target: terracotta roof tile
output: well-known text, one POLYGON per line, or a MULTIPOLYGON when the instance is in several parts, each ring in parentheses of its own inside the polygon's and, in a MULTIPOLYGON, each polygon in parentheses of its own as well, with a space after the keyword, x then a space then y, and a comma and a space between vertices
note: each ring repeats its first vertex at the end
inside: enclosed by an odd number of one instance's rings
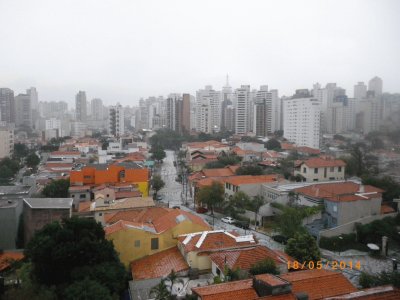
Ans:
POLYGON ((131 268, 132 276, 134 280, 142 280, 149 279, 158 278, 166 276, 170 274, 172 269, 176 272, 180 272, 188 270, 189 266, 179 251, 177 247, 171 248, 146 257, 136 260, 131 263, 131 268))
POLYGON ((396 300, 400 299, 400 289, 394 287, 389 285, 390 286, 380 286, 372 288, 362 290, 348 294, 340 296, 330 297, 323 300, 352 300, 350 299, 359 300, 396 300))
POLYGON ((381 207, 381 214, 386 214, 395 212, 395 208, 394 210, 390 205, 384 204, 382 204, 381 207))
POLYGON ((284 257, 277 252, 264 246, 258 245, 257 246, 248 248, 231 250, 217 252, 210 255, 211 260, 221 269, 224 269, 225 265, 232 269, 240 268, 242 270, 249 270, 255 264, 268 258, 270 258, 274 260, 276 264, 286 264, 286 257, 284 257))
POLYGON ((253 282, 252 279, 248 279, 239 281, 224 283, 207 286, 204 287, 192 288, 192 292, 200 296, 202 300, 248 300, 257 299, 258 295, 252 286, 253 282))
POLYGON ((0 272, 1 272, 6 269, 15 261, 21 260, 25 257, 24 256, 23 252, 13 251, 6 251, 0 254, 0 272))
POLYGON ((230 177, 225 180, 228 183, 238 186, 238 185, 247 184, 257 184, 275 182, 278 180, 278 175, 274 174, 270 174, 272 175, 242 175, 234 176, 230 177))
POLYGON ((139 191, 122 191, 118 192, 115 192, 115 195, 116 199, 128 198, 135 197, 141 197, 142 195, 143 194, 139 191))
POLYGON ((82 201, 84 202, 80 202, 79 205, 78 211, 79 213, 90 212, 90 208, 92 203, 91 201, 82 201))
POLYGON ((316 158, 311 158, 307 160, 303 161, 304 164, 311 168, 333 167, 337 167, 341 166, 342 167, 346 166, 345 162, 341 160, 335 159, 325 159, 318 157, 316 158))
POLYGON ((235 174, 231 169, 227 168, 217 168, 215 169, 203 169, 202 172, 206 177, 224 177, 231 176, 235 174))
POLYGON ((279 277, 292 283, 292 293, 304 292, 308 294, 309 300, 320 299, 340 295, 357 291, 357 290, 345 276, 342 273, 325 270, 309 270, 293 272, 281 275, 279 277))
POLYGON ((317 184, 304 187, 296 189, 295 192, 315 198, 326 199, 332 201, 345 201, 368 200, 374 197, 379 197, 383 190, 372 186, 366 185, 361 185, 354 182, 349 181, 347 182, 331 183, 317 184))
POLYGON ((237 233, 233 232, 229 232, 221 230, 215 230, 217 231, 212 231, 189 234, 182 235, 178 237, 179 242, 183 246, 185 253, 193 251, 199 252, 212 251, 230 249, 253 246, 257 243, 253 236, 249 235, 243 237, 243 241, 237 233), (197 243, 201 240, 200 244, 197 243))

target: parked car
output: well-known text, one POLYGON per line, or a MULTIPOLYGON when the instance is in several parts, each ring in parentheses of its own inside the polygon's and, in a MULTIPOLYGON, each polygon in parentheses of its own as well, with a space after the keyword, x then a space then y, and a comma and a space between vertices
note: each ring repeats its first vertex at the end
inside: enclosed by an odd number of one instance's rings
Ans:
POLYGON ((180 209, 180 206, 174 206, 171 208, 176 209, 180 209))
POLYGON ((209 211, 208 210, 208 209, 204 207, 197 207, 196 210, 197 213, 202 213, 203 214, 209 211))
POLYGON ((157 202, 158 201, 164 200, 163 199, 162 195, 157 195, 156 198, 157 202))
POLYGON ((224 217, 220 220, 223 222, 228 224, 232 224, 236 221, 232 218, 230 217, 224 217))
POLYGON ((249 222, 247 221, 243 221, 235 220, 233 224, 237 227, 244 229, 249 229, 249 222))

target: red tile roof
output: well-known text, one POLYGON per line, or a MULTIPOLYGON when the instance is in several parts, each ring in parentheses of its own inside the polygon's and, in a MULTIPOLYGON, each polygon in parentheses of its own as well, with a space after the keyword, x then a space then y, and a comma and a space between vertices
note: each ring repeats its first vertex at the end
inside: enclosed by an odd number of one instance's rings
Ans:
POLYGON ((288 282, 278 277, 271 274, 260 274, 255 276, 255 279, 266 283, 270 286, 275 286, 288 285, 288 282))
POLYGON ((192 288, 192 292, 200 296, 202 300, 250 300, 259 298, 256 292, 252 287, 253 283, 252 279, 246 279, 246 280, 217 284, 202 287, 192 288))
POLYGON ((394 210, 390 205, 386 204, 382 204, 381 207, 381 214, 386 214, 395 212, 395 208, 394 210))
POLYGON ((115 192, 115 195, 116 199, 128 198, 135 197, 141 197, 142 195, 143 194, 139 191, 122 191, 118 192, 115 192))
POLYGON ((341 160, 335 159, 325 159, 318 157, 314 158, 311 158, 302 162, 302 163, 311 168, 333 167, 337 167, 341 166, 342 167, 346 166, 345 162, 341 160))
POLYGON ((390 286, 380 286, 372 288, 362 290, 348 294, 340 296, 330 297, 323 300, 347 300, 351 299, 358 300, 396 300, 400 299, 400 289, 394 287, 389 285, 390 286))
POLYGON ((229 232, 221 230, 212 231, 195 233, 182 235, 178 237, 178 240, 181 245, 186 253, 193 251, 199 252, 232 249, 244 247, 254 246, 257 242, 252 235, 240 237, 237 233, 233 232, 229 232))
POLYGON ((270 174, 272 175, 243 175, 233 176, 226 179, 225 182, 238 186, 244 184, 256 184, 269 183, 278 181, 278 179, 279 175, 275 174, 270 174))
POLYGON ((231 176, 235 174, 231 169, 227 168, 217 168, 215 169, 204 169, 200 172, 202 172, 204 176, 209 177, 224 177, 231 176))
POLYGON ((309 300, 320 299, 340 295, 357 291, 357 290, 345 276, 341 273, 322 269, 320 270, 315 269, 311 270, 300 271, 279 275, 279 277, 291 283, 292 285, 292 293, 296 294, 302 292, 307 293, 309 297, 309 300))
POLYGON ((171 248, 146 257, 136 260, 131 263, 131 267, 132 277, 135 280, 143 280, 163 277, 169 275, 173 269, 176 272, 180 272, 189 270, 189 266, 179 251, 177 247, 171 248))
POLYGON ((80 202, 79 205, 78 212, 81 213, 90 212, 90 207, 92 203, 91 201, 82 201, 84 202, 80 202))
POLYGON ((209 225, 201 218, 191 213, 179 209, 175 209, 158 207, 149 207, 149 208, 121 211, 110 214, 105 214, 104 218, 107 224, 114 224, 105 228, 116 227, 105 233, 109 233, 128 228, 130 224, 137 227, 146 227, 153 228, 156 233, 160 233, 170 229, 176 226, 181 222, 186 220, 204 227, 204 230, 209 230, 209 225), (115 225, 120 222, 122 224, 115 225))
POLYGON ((240 268, 242 270, 249 270, 254 265, 268 258, 274 260, 276 264, 287 264, 287 256, 283 256, 273 250, 261 245, 256 245, 258 246, 248 248, 229 250, 217 252, 210 255, 210 259, 218 266, 220 270, 224 269, 225 265, 232 269, 240 268))
POLYGON ((1 272, 8 268, 14 261, 18 261, 23 259, 24 257, 24 256, 23 252, 13 251, 6 251, 0 254, 0 272, 1 272))
POLYGON ((310 154, 319 154, 322 152, 318 149, 317 149, 305 146, 300 146, 302 147, 297 147, 296 149, 298 152, 310 154))
POLYGON ((361 185, 354 182, 349 181, 347 182, 330 183, 318 184, 312 185, 296 189, 295 192, 315 198, 325 199, 336 202, 343 201, 347 202, 351 201, 364 200, 368 200, 372 198, 380 197, 383 190, 372 186, 366 185, 361 185))

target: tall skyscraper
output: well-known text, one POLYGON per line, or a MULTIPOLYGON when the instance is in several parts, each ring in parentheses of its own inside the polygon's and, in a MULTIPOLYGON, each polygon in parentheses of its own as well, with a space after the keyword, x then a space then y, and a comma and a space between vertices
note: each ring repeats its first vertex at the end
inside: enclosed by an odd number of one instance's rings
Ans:
POLYGON ((104 118, 103 111, 104 111, 103 107, 103 103, 101 99, 97 98, 95 98, 91 100, 91 116, 93 120, 103 120, 104 118))
POLYGON ((306 146, 318 149, 320 146, 320 140, 321 128, 320 124, 321 120, 321 102, 317 99, 309 97, 307 98, 293 98, 284 100, 284 137, 299 146, 306 146))
POLYGON ((81 122, 85 122, 87 119, 87 106, 86 93, 83 91, 79 91, 77 95, 76 94, 75 102, 76 120, 81 122))
POLYGON ((120 136, 124 135, 124 109, 119 103, 115 106, 110 107, 109 112, 109 134, 110 134, 116 137, 120 137, 120 136))
POLYGON ((367 86, 363 83, 365 82, 359 82, 355 85, 354 86, 354 99, 357 99, 355 100, 360 101, 366 98, 367 92, 367 86))
POLYGON ((225 126, 225 115, 226 107, 230 105, 232 105, 232 88, 229 84, 229 77, 227 74, 226 79, 226 83, 222 90, 222 94, 221 113, 221 129, 223 130, 227 130, 227 128, 225 126))
POLYGON ((7 123, 15 123, 15 103, 14 94, 13 90, 12 90, 8 88, 0 88, 0 111, 1 121, 3 121, 7 123))
POLYGON ((35 87, 31 87, 30 89, 27 89, 26 94, 29 95, 31 104, 31 109, 36 111, 40 111, 39 110, 38 93, 35 87))
POLYGON ((227 131, 235 132, 235 118, 236 117, 235 108, 233 105, 227 105, 225 109, 225 115, 224 126, 227 131))
POLYGON ((20 126, 23 125, 28 127, 32 127, 32 109, 31 96, 27 94, 19 94, 19 95, 15 97, 15 105, 16 115, 15 122, 16 126, 20 126))
POLYGON ((0 142, 1 140, 0 147, 0 159, 7 157, 9 157, 13 154, 14 148, 14 130, 10 128, 7 126, 0 126, 0 142))
POLYGON ((375 97, 379 98, 380 97, 382 96, 383 84, 382 79, 376 76, 369 81, 368 88, 368 90, 374 92, 375 97))
POLYGON ((250 99, 250 85, 242 85, 241 88, 236 89, 234 95, 234 103, 236 107, 235 110, 235 134, 245 134, 250 131, 248 117, 249 119, 250 99))
POLYGON ((213 90, 212 86, 208 85, 203 89, 196 91, 196 130, 200 132, 205 132, 209 133, 216 132, 220 131, 221 121, 221 92, 213 90))
POLYGON ((182 114, 182 131, 184 131, 188 133, 191 131, 191 121, 190 119, 191 115, 191 111, 190 106, 191 108, 191 103, 190 94, 183 94, 182 101, 182 110, 181 108, 182 114))
POLYGON ((259 88, 261 89, 256 92, 256 97, 254 105, 254 121, 253 123, 254 127, 253 131, 257 136, 264 137, 271 133, 271 129, 272 111, 271 95, 268 91, 268 86, 264 85, 259 88))

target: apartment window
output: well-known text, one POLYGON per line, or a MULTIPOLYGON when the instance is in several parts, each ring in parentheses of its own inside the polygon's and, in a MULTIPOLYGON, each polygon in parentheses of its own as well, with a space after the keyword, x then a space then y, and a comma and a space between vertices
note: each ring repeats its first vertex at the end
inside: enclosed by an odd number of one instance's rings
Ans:
POLYGON ((135 248, 140 248, 140 240, 135 240, 134 245, 135 248))
POLYGON ((314 174, 318 174, 318 168, 314 168, 314 174))
POLYGON ((328 177, 327 176, 327 168, 324 168, 324 178, 328 177))
POLYGON ((338 172, 341 172, 342 171, 342 167, 340 165, 338 168, 338 172))
POLYGON ((334 167, 330 167, 330 172, 334 172, 334 167))
POLYGON ((159 242, 158 238, 152 238, 151 241, 151 250, 158 250, 159 248, 159 242))
POLYGON ((86 198, 86 194, 80 194, 80 198, 79 196, 80 199, 85 199, 86 198))
POLYGON ((84 178, 87 179, 91 179, 91 176, 89 175, 85 175, 84 178))
POLYGON ((304 175, 306 172, 306 168, 304 166, 303 171, 304 175))

